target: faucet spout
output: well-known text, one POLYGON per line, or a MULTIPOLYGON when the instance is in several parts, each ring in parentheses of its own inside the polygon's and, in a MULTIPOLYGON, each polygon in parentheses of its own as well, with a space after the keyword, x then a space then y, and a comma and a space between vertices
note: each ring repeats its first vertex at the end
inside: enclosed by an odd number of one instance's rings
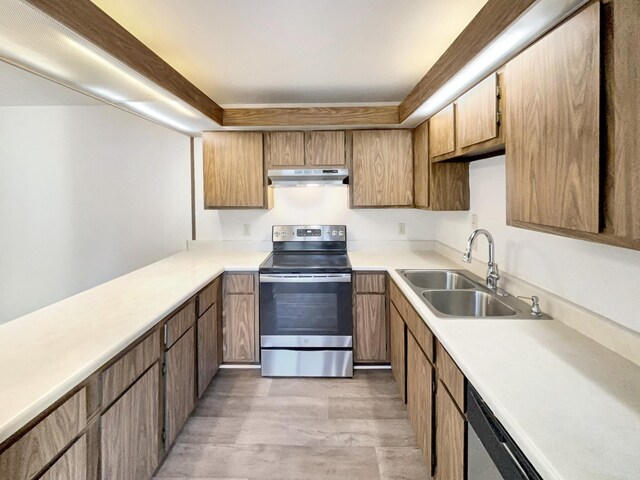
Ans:
POLYGON ((487 238, 489 249, 488 269, 487 273, 486 284, 489 289, 496 291, 498 287, 498 283, 500 276, 497 263, 495 263, 495 251, 494 247, 495 243, 493 237, 490 232, 484 229, 477 229, 472 232, 467 241, 466 248, 462 260, 467 263, 471 263, 472 259, 472 253, 473 245, 478 235, 483 235, 487 238))

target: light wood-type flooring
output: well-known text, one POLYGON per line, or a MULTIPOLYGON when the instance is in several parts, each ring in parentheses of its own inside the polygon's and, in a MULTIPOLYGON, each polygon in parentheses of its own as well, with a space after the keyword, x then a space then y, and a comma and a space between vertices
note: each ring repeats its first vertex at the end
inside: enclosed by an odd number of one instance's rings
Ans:
POLYGON ((407 417, 407 413, 390 370, 357 370, 353 379, 307 379, 261 378, 259 370, 221 370, 201 399, 179 435, 172 450, 155 478, 165 480, 169 479, 298 480, 346 480, 401 480, 428 479, 428 473, 407 417))

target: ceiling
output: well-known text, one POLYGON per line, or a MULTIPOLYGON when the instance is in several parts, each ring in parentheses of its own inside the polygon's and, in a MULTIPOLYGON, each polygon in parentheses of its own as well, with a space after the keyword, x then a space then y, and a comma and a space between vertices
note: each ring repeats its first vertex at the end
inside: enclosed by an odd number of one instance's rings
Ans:
POLYGON ((486 2, 482 0, 193 0, 181 0, 92 0, 100 7, 215 101, 222 106, 369 103, 398 103, 406 96, 486 2))
POLYGON ((47 79, 7 63, 0 61, 0 106, 95 106, 104 105, 104 103, 47 79))

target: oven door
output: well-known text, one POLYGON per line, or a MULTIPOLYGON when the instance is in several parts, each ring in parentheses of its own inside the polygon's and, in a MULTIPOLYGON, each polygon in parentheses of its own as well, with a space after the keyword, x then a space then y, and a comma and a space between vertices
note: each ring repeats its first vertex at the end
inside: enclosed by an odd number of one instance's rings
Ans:
POLYGON ((352 299, 351 274, 260 274, 260 319, 261 347, 266 348, 352 348, 352 299))

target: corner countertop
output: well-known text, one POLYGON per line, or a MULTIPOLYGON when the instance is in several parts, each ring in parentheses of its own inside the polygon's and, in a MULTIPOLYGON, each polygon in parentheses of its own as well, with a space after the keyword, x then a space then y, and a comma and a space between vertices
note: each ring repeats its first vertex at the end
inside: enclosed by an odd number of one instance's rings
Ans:
MULTIPOLYGON (((431 251, 349 251, 354 270, 387 271, 544 479, 636 479, 640 466, 640 367, 557 321, 438 319, 395 271, 404 268, 460 268, 452 262, 431 251)), ((269 252, 226 252, 198 249, 178 254, 0 326, 0 441, 3 441, 63 395, 224 271, 255 271, 269 252)))

